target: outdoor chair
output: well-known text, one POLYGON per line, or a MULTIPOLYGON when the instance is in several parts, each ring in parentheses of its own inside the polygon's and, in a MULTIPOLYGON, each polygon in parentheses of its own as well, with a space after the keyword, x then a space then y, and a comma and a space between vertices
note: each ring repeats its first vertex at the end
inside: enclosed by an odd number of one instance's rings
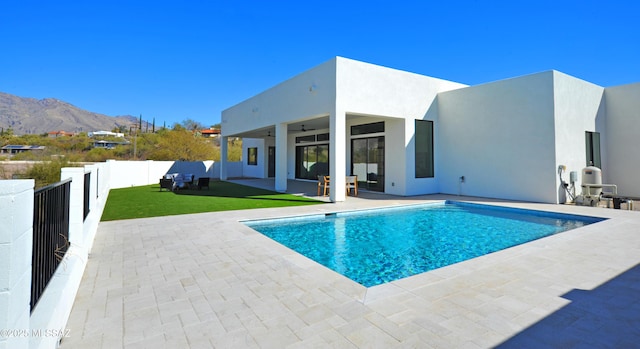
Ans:
POLYGON ((161 178, 160 179, 160 191, 162 191, 162 189, 166 189, 167 191, 171 191, 173 190, 174 174, 166 174, 161 178))
POLYGON ((318 175, 318 180, 317 195, 320 196, 320 191, 322 187, 323 189, 323 196, 326 196, 330 188, 330 177, 328 176, 318 175))
POLYGON ((200 190, 205 187, 208 189, 209 189, 209 184, 210 178, 208 177, 204 177, 202 178, 198 178, 197 185, 198 190, 200 190))
POLYGON ((162 191, 162 189, 166 189, 167 191, 171 191, 172 189, 173 183, 173 179, 169 178, 160 178, 160 191, 162 191))
POLYGON ((346 192, 348 196, 353 188, 354 191, 354 196, 357 196, 358 194, 357 176, 347 176, 346 179, 346 192))

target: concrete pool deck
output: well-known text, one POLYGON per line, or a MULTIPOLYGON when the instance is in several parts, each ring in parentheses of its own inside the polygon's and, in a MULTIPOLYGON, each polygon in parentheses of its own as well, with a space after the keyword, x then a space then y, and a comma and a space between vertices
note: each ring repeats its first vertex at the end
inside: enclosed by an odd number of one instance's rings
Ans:
MULTIPOLYGON (((457 196, 435 195, 408 198, 362 192, 358 198, 348 197, 346 202, 302 207, 220 212, 107 222, 101 222, 67 327, 71 335, 62 341, 61 348, 182 348, 306 348, 313 347, 368 348, 410 347, 422 348, 551 347, 633 347, 640 341, 640 213, 613 209, 510 202, 457 196), (302 256, 243 225, 240 220, 270 218, 446 200, 458 200, 603 217, 611 219, 418 275, 368 289, 302 256)), ((301 193, 315 195, 315 186, 303 185, 301 193)), ((293 183, 289 191, 299 192, 293 183)))

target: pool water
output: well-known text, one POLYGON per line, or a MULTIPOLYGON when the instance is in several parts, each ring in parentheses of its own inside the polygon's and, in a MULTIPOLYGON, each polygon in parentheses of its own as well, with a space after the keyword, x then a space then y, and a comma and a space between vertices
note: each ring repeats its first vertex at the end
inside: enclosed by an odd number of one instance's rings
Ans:
POLYGON ((540 238, 604 220, 600 218, 550 213, 544 212, 447 201, 443 203, 361 211, 304 217, 243 222, 249 227, 315 261, 367 287, 374 286, 470 259, 540 238))

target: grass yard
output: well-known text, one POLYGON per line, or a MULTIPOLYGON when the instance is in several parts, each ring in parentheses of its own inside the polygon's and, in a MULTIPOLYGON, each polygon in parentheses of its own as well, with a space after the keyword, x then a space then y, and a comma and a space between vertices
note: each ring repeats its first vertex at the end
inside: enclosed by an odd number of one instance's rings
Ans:
POLYGON ((111 190, 100 221, 105 221, 152 217, 233 210, 309 205, 324 203, 323 202, 303 197, 260 189, 222 181, 212 181, 209 189, 192 189, 181 190, 177 192, 161 191, 159 184, 111 190))

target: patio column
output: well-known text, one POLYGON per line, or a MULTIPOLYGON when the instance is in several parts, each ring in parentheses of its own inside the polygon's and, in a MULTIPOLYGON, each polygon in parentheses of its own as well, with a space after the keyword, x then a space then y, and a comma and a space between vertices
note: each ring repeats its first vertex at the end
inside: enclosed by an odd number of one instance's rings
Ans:
POLYGON ((280 123, 276 125, 275 135, 276 151, 275 178, 275 190, 279 192, 285 192, 287 189, 287 144, 288 132, 286 123, 280 123))
POLYGON ((346 168, 346 116, 343 111, 335 110, 330 115, 330 171, 330 200, 333 202, 345 201, 346 183, 345 177, 347 173, 346 168))
POLYGON ((228 137, 224 136, 222 138, 221 136, 220 149, 221 156, 220 159, 220 179, 223 180, 227 180, 227 164, 228 142, 228 137))

